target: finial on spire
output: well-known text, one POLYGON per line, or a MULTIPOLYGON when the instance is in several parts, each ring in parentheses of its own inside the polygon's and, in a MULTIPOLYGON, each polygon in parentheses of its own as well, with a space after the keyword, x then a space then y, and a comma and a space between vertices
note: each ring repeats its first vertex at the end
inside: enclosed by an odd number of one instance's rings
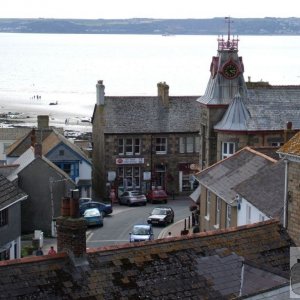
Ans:
POLYGON ((218 50, 227 50, 231 51, 238 50, 238 42, 239 40, 237 36, 235 39, 234 35, 231 40, 231 23, 233 23, 231 17, 225 17, 225 21, 228 25, 228 36, 227 41, 224 41, 223 36, 221 37, 223 38, 218 37, 218 50))
POLYGON ((228 25, 228 42, 230 39, 230 31, 231 27, 230 29, 230 24, 234 22, 232 21, 230 15, 229 17, 225 17, 225 23, 229 24, 228 25))

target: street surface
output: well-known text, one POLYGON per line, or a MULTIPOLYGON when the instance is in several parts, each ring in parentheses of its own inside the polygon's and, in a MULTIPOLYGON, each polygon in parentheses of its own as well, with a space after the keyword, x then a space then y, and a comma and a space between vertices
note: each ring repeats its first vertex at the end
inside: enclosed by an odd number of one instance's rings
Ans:
MULTIPOLYGON (((173 200, 169 200, 167 204, 151 204, 149 203, 145 206, 135 206, 131 207, 114 204, 113 210, 113 214, 104 218, 104 227, 92 227, 88 229, 87 238, 87 248, 91 248, 112 245, 125 243, 129 242, 129 234, 134 224, 147 224, 147 219, 153 208, 160 206, 168 206, 172 207, 175 213, 174 223, 185 218, 188 218, 191 214, 188 207, 193 203, 191 199, 187 197, 183 197, 173 200)), ((154 227, 154 239, 158 238, 160 232, 166 228, 162 226, 160 227, 154 227)))

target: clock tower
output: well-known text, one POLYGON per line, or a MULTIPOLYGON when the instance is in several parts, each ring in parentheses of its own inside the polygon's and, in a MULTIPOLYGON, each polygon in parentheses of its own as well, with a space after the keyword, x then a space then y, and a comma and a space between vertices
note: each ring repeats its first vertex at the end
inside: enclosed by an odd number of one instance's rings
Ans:
POLYGON ((232 36, 230 31, 232 20, 228 17, 224 19, 228 25, 228 30, 227 39, 222 36, 217 39, 218 43, 217 56, 213 56, 210 66, 210 77, 204 95, 198 98, 197 100, 201 105, 200 144, 200 165, 204 168, 216 162, 217 160, 217 139, 216 134, 214 131, 214 125, 220 121, 229 105, 232 101, 235 95, 239 94, 243 97, 247 95, 247 90, 243 75, 244 67, 242 57, 238 57, 238 37, 232 36))

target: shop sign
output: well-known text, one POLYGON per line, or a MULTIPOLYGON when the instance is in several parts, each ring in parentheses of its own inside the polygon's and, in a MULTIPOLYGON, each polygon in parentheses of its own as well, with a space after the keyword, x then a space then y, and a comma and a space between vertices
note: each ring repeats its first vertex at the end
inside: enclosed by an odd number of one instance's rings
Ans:
POLYGON ((144 162, 144 158, 117 158, 116 160, 116 164, 118 165, 123 164, 121 165, 132 164, 143 164, 144 162))

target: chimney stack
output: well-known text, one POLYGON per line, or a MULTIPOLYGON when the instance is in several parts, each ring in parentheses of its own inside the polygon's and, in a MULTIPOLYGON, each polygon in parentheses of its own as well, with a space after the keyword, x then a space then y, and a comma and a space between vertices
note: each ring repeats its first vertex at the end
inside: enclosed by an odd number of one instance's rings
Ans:
POLYGON ((48 129, 49 127, 49 116, 47 115, 39 115, 37 116, 38 120, 38 129, 48 129))
POLYGON ((78 190, 72 190, 71 193, 71 197, 64 197, 62 200, 61 209, 62 215, 56 219, 57 233, 57 246, 58 252, 67 252, 69 256, 73 262, 75 266, 85 265, 89 263, 86 258, 86 232, 87 226, 85 218, 79 218, 79 194, 78 190))
POLYGON ((36 136, 35 132, 36 134, 34 127, 31 132, 31 146, 34 147, 35 147, 36 141, 36 136))
POLYGON ((158 97, 160 97, 164 106, 168 107, 169 105, 169 87, 165 82, 161 82, 157 84, 158 90, 158 97))
POLYGON ((40 157, 42 157, 42 144, 40 143, 35 143, 34 148, 34 156, 35 158, 40 157))
POLYGON ((96 85, 96 104, 99 105, 104 105, 105 91, 105 86, 103 85, 103 81, 101 80, 99 80, 96 85))

